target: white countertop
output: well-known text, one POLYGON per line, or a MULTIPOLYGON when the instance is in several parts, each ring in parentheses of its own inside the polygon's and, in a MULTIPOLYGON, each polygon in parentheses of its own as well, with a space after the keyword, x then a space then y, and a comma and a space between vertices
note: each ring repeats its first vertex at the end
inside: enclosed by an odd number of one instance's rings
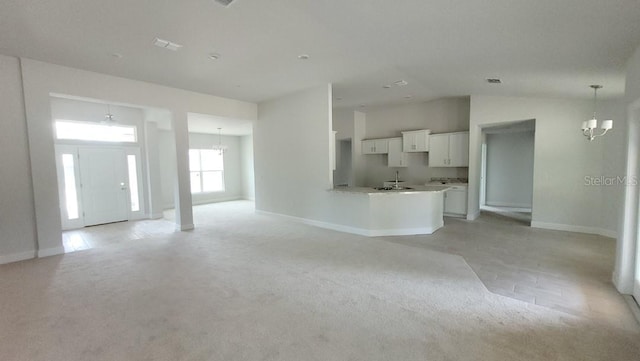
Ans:
POLYGON ((408 187, 413 189, 383 190, 378 190, 371 187, 336 187, 329 190, 336 192, 352 193, 367 194, 373 195, 374 194, 406 194, 428 192, 441 192, 451 188, 447 185, 403 185, 403 187, 408 187))
POLYGON ((461 186, 468 187, 468 183, 456 182, 448 182, 443 184, 442 182, 438 181, 433 181, 429 182, 425 185, 432 186, 461 186))

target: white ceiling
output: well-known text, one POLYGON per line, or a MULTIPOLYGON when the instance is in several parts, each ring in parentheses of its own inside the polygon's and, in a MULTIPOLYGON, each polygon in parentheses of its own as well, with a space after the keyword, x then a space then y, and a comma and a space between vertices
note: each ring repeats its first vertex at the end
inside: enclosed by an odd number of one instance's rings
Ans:
POLYGON ((334 106, 341 107, 419 101, 445 96, 457 96, 473 94, 589 98, 592 93, 588 85, 596 83, 606 86, 598 95, 616 98, 624 93, 624 64, 640 42, 640 1, 636 0, 457 0, 360 0, 338 1, 299 0, 236 0, 227 8, 211 0, 109 0, 2 0, 0 6, 0 53, 31 58, 74 67, 254 102, 262 101, 302 89, 330 82, 334 85, 334 106), (155 47, 152 42, 157 37, 184 45, 177 53, 155 47), (407 87, 386 89, 381 86, 402 79, 409 81, 407 87), (490 77, 502 77, 503 85, 488 85, 484 80, 490 77), (208 53, 220 53, 219 61, 208 60, 208 53), (310 60, 298 60, 297 55, 310 54, 310 60))

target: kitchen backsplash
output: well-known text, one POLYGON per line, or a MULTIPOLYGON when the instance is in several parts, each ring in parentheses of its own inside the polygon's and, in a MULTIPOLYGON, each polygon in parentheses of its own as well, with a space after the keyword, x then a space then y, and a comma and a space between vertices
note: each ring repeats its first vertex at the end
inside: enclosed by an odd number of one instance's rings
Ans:
POLYGON ((396 170, 399 171, 399 176, 400 180, 413 184, 424 184, 428 182, 433 178, 468 178, 468 167, 452 168, 428 167, 426 157, 426 153, 415 153, 409 155, 409 166, 405 168, 391 168, 387 166, 386 155, 367 155, 365 158, 366 164, 364 177, 366 186, 377 186, 386 181, 394 180, 396 170))

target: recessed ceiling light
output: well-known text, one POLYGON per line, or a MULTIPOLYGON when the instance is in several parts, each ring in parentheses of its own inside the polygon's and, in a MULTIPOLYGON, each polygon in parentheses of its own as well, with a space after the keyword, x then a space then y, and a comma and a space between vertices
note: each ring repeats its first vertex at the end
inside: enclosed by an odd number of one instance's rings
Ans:
POLYGON ((394 84, 401 87, 401 86, 405 86, 409 83, 408 82, 404 80, 400 80, 395 82, 394 83, 394 84))
POLYGON ((384 90, 385 89, 387 89, 391 88, 391 85, 387 84, 385 85, 383 85, 384 90))
POLYGON ((111 56, 115 58, 119 59, 123 58, 123 55, 119 53, 112 53, 111 56))
POLYGON ((500 84, 502 83, 501 79, 497 78, 490 78, 486 79, 488 83, 493 84, 500 84))
POLYGON ((413 97, 410 95, 408 95, 403 97, 406 99, 410 99, 413 97))
POLYGON ((310 58, 308 54, 300 54, 299 56, 298 54, 298 59, 303 60, 308 60, 310 58))
POLYGON ((208 55, 209 59, 214 60, 218 60, 220 58, 220 54, 214 53, 212 53, 208 55))
POLYGON ((360 104, 359 107, 363 108, 364 106, 365 108, 365 104, 360 104))
POLYGON ((181 45, 173 42, 158 38, 155 38, 154 43, 154 45, 159 46, 157 47, 163 48, 174 51, 176 51, 182 47, 184 47, 181 45))

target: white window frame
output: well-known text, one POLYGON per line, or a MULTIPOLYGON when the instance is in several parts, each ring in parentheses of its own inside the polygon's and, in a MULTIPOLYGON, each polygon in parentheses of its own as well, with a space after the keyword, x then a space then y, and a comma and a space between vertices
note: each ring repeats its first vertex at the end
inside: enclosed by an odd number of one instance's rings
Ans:
POLYGON ((104 144, 119 144, 128 145, 135 144, 139 142, 138 135, 138 130, 136 125, 123 124, 107 125, 94 122, 81 121, 65 119, 54 119, 54 133, 55 139, 59 142, 79 142, 83 143, 104 144), (129 128, 133 130, 134 141, 124 141, 120 140, 116 141, 106 140, 84 139, 70 138, 62 138, 58 137, 57 126, 57 122, 68 123, 73 123, 81 125, 113 127, 129 128))
MULTIPOLYGON (((189 149, 190 156, 191 158, 191 152, 196 151, 199 153, 199 170, 192 170, 190 165, 189 171, 190 179, 190 185, 191 183, 191 176, 195 173, 199 173, 200 191, 194 191, 193 187, 190 192, 193 194, 205 194, 218 193, 225 192, 226 188, 225 174, 224 167, 224 152, 218 153, 222 158, 221 162, 222 166, 222 169, 203 169, 202 158, 202 151, 210 152, 211 151, 216 152, 216 150, 208 149, 189 149), (203 174, 209 172, 219 172, 221 176, 222 182, 222 188, 218 190, 208 191, 204 191, 204 178, 203 174)), ((189 159, 189 163, 191 166, 191 159, 189 159)))

